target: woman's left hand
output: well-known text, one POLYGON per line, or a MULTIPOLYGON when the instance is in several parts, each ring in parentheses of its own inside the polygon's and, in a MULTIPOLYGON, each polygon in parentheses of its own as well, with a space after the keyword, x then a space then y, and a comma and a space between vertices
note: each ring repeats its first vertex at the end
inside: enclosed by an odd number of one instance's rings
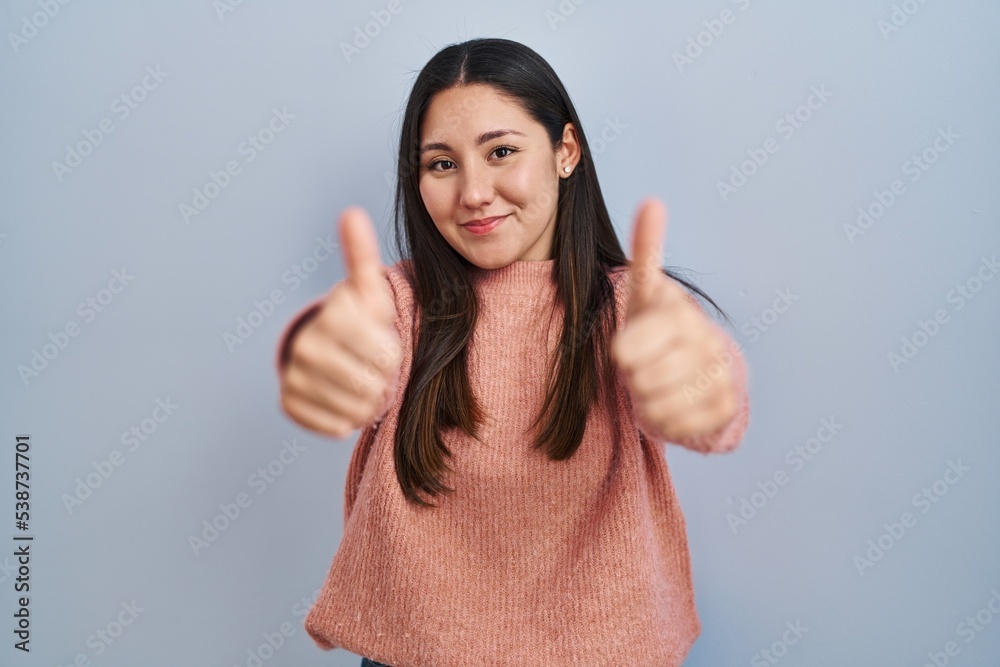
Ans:
POLYGON ((723 361, 729 354, 726 339, 695 303, 688 300, 685 288, 662 273, 660 256, 667 225, 667 213, 665 204, 654 198, 645 200, 639 208, 634 225, 630 269, 630 290, 626 320, 613 345, 613 358, 625 377, 637 416, 672 442, 714 432, 730 421, 737 412, 736 392, 728 365, 723 361), (709 375, 709 366, 723 366, 723 372, 709 375))

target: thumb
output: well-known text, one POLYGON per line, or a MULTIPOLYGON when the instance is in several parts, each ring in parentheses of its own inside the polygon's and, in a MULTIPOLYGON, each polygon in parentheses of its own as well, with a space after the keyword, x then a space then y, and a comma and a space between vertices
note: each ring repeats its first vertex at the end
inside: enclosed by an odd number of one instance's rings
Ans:
POLYGON ((343 212, 340 221, 340 236, 347 275, 346 282, 361 297, 363 302, 376 308, 377 313, 390 321, 394 314, 394 309, 385 292, 384 283, 384 267, 381 260, 377 236, 370 218, 364 209, 354 205, 343 212))
POLYGON ((667 211, 665 205, 656 198, 648 198, 641 203, 637 213, 632 236, 632 258, 630 268, 630 292, 628 308, 628 317, 633 316, 654 305, 663 282, 662 263, 661 256, 667 228, 667 211))

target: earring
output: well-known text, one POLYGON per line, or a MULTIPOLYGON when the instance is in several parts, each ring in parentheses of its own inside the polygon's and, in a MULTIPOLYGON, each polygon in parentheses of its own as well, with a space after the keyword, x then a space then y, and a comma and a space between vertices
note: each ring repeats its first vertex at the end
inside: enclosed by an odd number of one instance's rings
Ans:
POLYGON ((564 172, 568 174, 571 172, 571 168, 568 166, 564 166, 564 172))

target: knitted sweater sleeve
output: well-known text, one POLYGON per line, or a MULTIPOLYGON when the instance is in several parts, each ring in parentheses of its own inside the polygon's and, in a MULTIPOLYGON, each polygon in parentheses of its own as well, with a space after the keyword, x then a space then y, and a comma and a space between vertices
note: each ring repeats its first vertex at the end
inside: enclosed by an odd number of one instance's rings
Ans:
MULTIPOLYGON (((748 427, 750 410, 748 384, 748 370, 739 346, 725 330, 713 321, 709 320, 710 325, 728 342, 726 349, 727 354, 718 361, 725 372, 730 373, 737 397, 737 411, 731 419, 713 432, 674 440, 669 439, 655 428, 644 420, 642 416, 633 410, 633 415, 636 425, 646 438, 659 443, 672 442, 686 448, 703 454, 726 453, 735 449, 741 441, 748 427)), ((619 306, 620 320, 624 323, 624 318, 628 281, 628 272, 624 271, 624 279, 619 284, 619 306)), ((686 298, 704 314, 704 310, 696 299, 689 293, 685 293, 686 298)), ((628 397, 632 405, 631 390, 628 397)))
MULTIPOLYGON (((319 312, 326 297, 325 295, 314 299, 301 308, 287 323, 278 337, 274 365, 279 376, 283 374, 290 360, 291 345, 296 334, 319 312)), ((394 379, 390 382, 377 407, 373 418, 357 427, 362 429, 382 421, 389 409, 393 404, 397 395, 401 369, 397 369, 394 379)), ((398 335, 402 336, 403 331, 401 314, 399 302, 399 291, 390 273, 391 269, 384 272, 386 288, 392 296, 396 311, 394 326, 398 335)))

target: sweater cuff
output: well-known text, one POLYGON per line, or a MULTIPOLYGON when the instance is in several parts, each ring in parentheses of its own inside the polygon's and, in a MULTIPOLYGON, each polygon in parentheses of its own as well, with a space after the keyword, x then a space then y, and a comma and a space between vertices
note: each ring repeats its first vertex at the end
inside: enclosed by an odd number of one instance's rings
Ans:
POLYGON ((300 310, 286 325, 279 336, 274 363, 278 376, 282 375, 290 359, 290 346, 292 338, 307 322, 319 312, 325 297, 318 297, 300 310))

